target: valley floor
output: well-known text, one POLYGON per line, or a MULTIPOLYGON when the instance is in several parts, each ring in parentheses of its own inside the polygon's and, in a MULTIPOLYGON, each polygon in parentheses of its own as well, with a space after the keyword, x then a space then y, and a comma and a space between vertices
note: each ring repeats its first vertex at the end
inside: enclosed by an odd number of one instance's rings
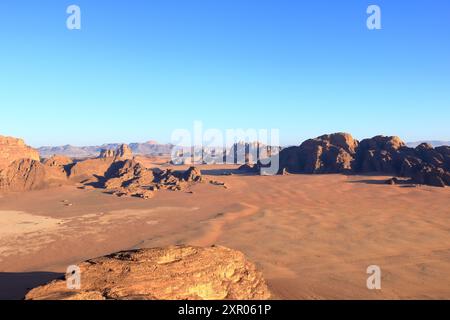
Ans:
POLYGON ((232 167, 218 168, 209 166, 201 168, 204 174, 227 184, 227 189, 205 183, 192 186, 189 191, 161 191, 152 199, 122 198, 102 193, 102 190, 81 190, 74 186, 66 186, 48 190, 0 195, 0 299, 21 299, 29 288, 46 282, 61 275, 68 265, 87 259, 126 249, 184 244, 206 246, 217 244, 240 250, 259 267, 276 299, 450 299, 450 189, 424 186, 387 185, 383 182, 390 177, 376 176, 315 175, 261 176, 237 174, 226 176, 217 174, 232 167), (382 290, 368 290, 366 286, 366 268, 371 265, 379 265, 382 273, 382 290))

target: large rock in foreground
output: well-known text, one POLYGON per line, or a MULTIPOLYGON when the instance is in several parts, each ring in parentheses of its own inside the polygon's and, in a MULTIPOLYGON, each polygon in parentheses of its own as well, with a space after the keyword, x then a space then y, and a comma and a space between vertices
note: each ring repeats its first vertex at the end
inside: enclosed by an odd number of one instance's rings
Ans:
POLYGON ((9 166, 13 162, 17 160, 24 159, 29 159, 39 161, 40 159, 38 151, 26 145, 23 140, 11 137, 0 136, 0 170, 9 166))
POLYGON ((99 258, 89 260, 78 265, 81 272, 81 288, 77 290, 68 290, 64 279, 56 280, 46 285, 31 290, 26 296, 26 300, 94 300, 117 299, 182 300, 214 300, 219 299, 242 300, 257 300, 270 298, 270 293, 261 274, 251 262, 247 261, 241 252, 218 246, 204 248, 185 246, 145 249, 121 252, 99 258))

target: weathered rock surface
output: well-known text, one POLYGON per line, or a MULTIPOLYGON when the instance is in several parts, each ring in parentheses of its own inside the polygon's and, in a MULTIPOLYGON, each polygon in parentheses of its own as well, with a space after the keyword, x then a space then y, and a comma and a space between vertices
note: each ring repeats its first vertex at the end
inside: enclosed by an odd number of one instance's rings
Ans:
POLYGON ((87 180, 93 181, 97 181, 99 177, 103 177, 109 169, 114 162, 114 158, 109 157, 107 158, 88 159, 86 160, 77 162, 70 167, 69 172, 69 176, 71 180, 79 182, 87 180))
POLYGON ((101 150, 99 158, 114 158, 118 160, 122 160, 131 159, 133 158, 133 153, 129 146, 125 144, 122 144, 118 146, 116 150, 110 149, 105 149, 101 150))
POLYGON ((366 139, 362 140, 357 151, 355 163, 353 167, 354 171, 359 172, 381 172, 390 174, 394 174, 399 171, 403 155, 408 149, 401 139, 397 137, 376 136, 370 139, 366 139))
POLYGON ((16 160, 7 167, 0 171, 0 190, 13 191, 24 191, 42 189, 61 185, 67 183, 67 178, 65 173, 58 168, 45 165, 36 160, 26 159, 16 160))
POLYGON ((54 167, 58 169, 62 172, 67 176, 69 175, 70 171, 71 168, 73 164, 73 160, 71 158, 64 156, 59 155, 55 155, 45 160, 44 159, 43 164, 50 167, 54 167))
POLYGON ((191 167, 183 173, 182 179, 187 182, 201 182, 202 180, 202 176, 201 172, 198 168, 194 167, 191 167))
POLYGON ((414 148, 410 148, 398 137, 377 136, 369 139, 364 139, 359 143, 348 134, 338 133, 307 140, 298 147, 291 147, 282 150, 280 154, 280 174, 285 170, 292 173, 341 173, 345 172, 364 173, 379 173, 411 178, 411 183, 424 184, 434 186, 443 186, 450 185, 450 146, 444 146, 434 148, 428 144, 424 143, 414 148))
POLYGON ((44 164, 48 166, 55 167, 63 167, 67 165, 69 165, 73 163, 73 160, 70 158, 65 156, 59 155, 53 155, 53 156, 44 160, 43 163, 44 164))
POLYGON ((40 159, 38 151, 26 145, 22 139, 13 138, 13 137, 0 136, 0 170, 9 166, 13 162, 17 160, 24 159, 29 159, 39 161, 40 159))
POLYGON ((154 176, 153 171, 144 167, 139 163, 133 160, 126 160, 114 162, 108 170, 105 175, 104 188, 110 192, 119 196, 129 195, 130 196, 135 196, 147 199, 152 197, 155 190, 153 183, 155 177, 154 176))
POLYGON ((253 263, 249 262, 241 252, 222 247, 216 246, 205 248, 186 246, 146 249, 121 252, 86 261, 78 265, 81 272, 81 288, 77 290, 69 290, 64 279, 56 280, 48 284, 31 290, 26 296, 26 300, 94 300, 119 299, 160 300, 258 300, 269 299, 271 295, 262 276, 253 263))
POLYGON ((104 176, 104 188, 110 193, 120 196, 134 196, 147 199, 153 197, 155 191, 162 189, 166 189, 175 191, 184 189, 191 184, 202 182, 202 178, 201 171, 194 167, 191 167, 187 170, 183 172, 178 171, 174 171, 170 169, 165 170, 155 169, 147 169, 139 163, 134 160, 115 161, 107 171, 104 176))
POLYGON ((350 134, 344 133, 334 133, 336 134, 324 135, 314 139, 307 140, 298 147, 292 147, 282 150, 280 154, 280 174, 286 168, 288 172, 295 173, 336 173, 350 171, 356 150, 358 146, 358 141, 354 139, 350 134))

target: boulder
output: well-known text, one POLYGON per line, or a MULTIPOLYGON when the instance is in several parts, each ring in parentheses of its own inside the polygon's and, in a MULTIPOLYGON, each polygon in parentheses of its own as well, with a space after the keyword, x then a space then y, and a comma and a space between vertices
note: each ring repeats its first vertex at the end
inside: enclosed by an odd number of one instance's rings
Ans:
POLYGON ((262 300, 269 299, 271 295, 263 277, 253 263, 249 262, 241 252, 223 247, 217 246, 205 248, 186 246, 174 246, 176 247, 144 249, 120 252, 83 262, 77 265, 80 269, 80 289, 67 289, 66 279, 59 279, 31 290, 26 295, 25 300, 180 300, 262 300))

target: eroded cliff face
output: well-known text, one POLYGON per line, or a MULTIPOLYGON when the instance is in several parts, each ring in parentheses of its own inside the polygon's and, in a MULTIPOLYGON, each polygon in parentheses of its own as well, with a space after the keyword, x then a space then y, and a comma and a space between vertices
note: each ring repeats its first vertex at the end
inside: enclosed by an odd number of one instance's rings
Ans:
POLYGON ((14 161, 5 168, 0 171, 0 191, 25 191, 43 189, 62 185, 67 183, 67 177, 65 172, 56 167, 47 166, 35 160, 27 159, 22 159, 14 161))
POLYGON ((56 280, 46 285, 35 288, 28 293, 25 298, 29 300, 102 300, 111 299, 118 300, 122 299, 175 300, 260 300, 269 299, 271 295, 262 276, 253 263, 249 262, 241 252, 223 247, 215 246, 206 248, 187 246, 173 246, 175 247, 144 249, 120 252, 83 262, 78 265, 80 269, 80 288, 72 290, 67 288, 66 279, 56 280))
POLYGON ((39 161, 40 159, 38 151, 26 145, 23 140, 11 137, 1 136, 0 134, 0 170, 8 166, 16 160, 25 159, 29 159, 39 161))

